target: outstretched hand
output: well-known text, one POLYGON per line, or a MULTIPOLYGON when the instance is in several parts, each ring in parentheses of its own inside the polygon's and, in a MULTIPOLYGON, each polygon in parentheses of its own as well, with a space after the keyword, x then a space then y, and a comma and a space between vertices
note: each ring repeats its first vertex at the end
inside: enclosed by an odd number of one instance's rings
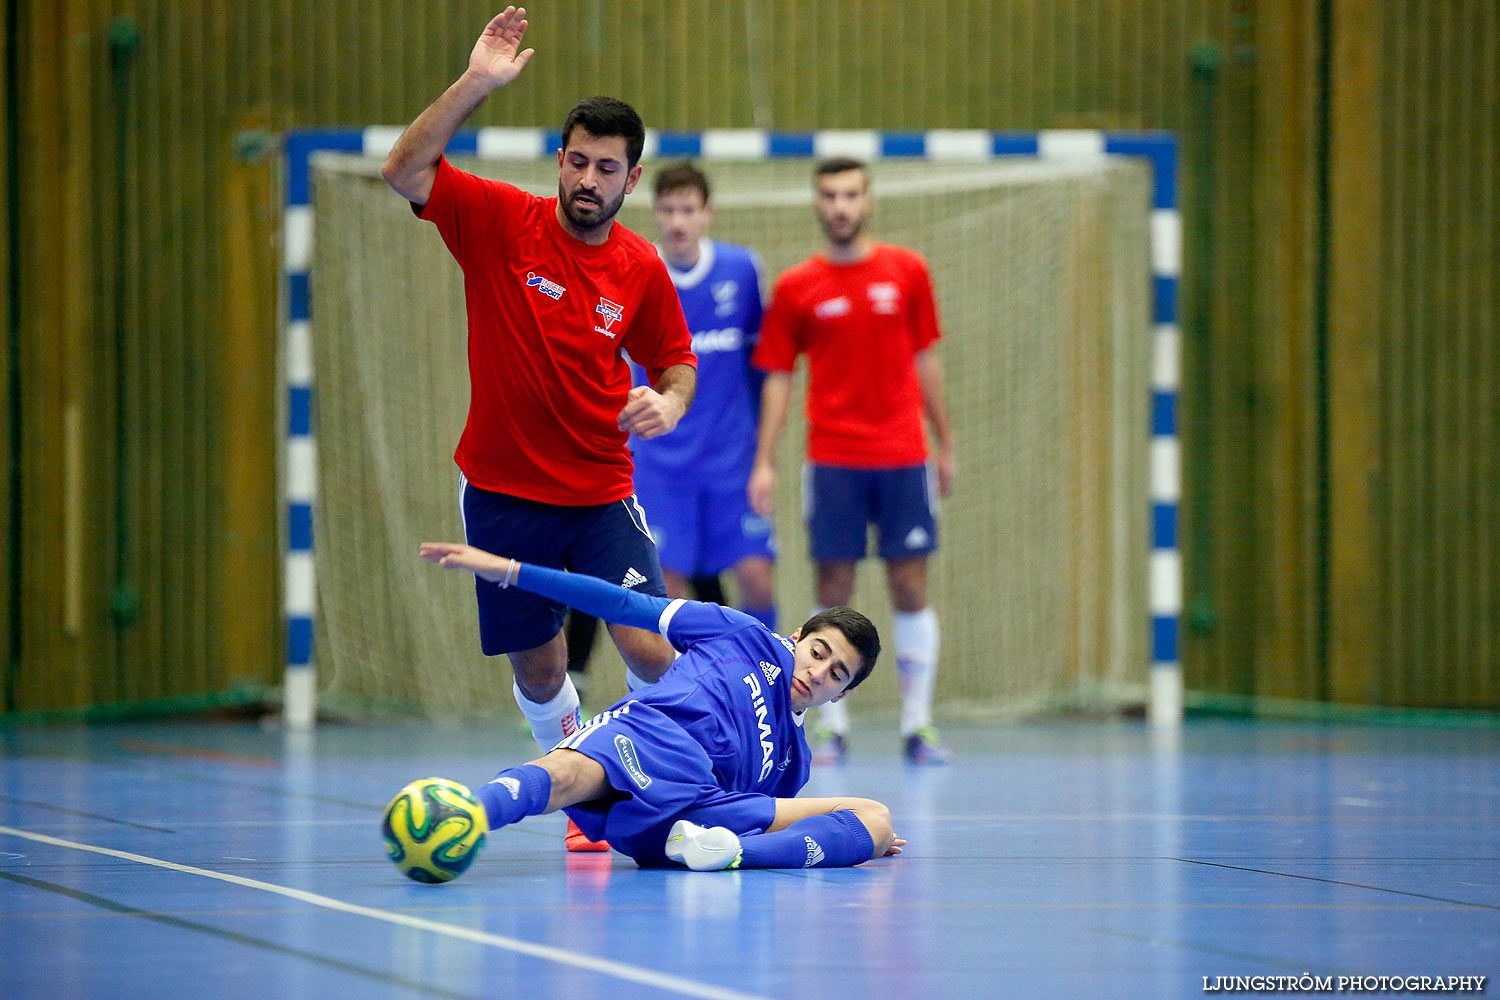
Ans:
POLYGON ((497 88, 505 86, 516 78, 534 53, 534 49, 521 50, 520 45, 526 28, 525 9, 510 6, 490 21, 475 44, 469 60, 469 72, 484 79, 497 88))
POLYGON ((488 581, 497 583, 502 582, 510 571, 513 559, 496 555, 466 544, 425 542, 420 545, 420 554, 423 559, 448 570, 467 570, 488 581))

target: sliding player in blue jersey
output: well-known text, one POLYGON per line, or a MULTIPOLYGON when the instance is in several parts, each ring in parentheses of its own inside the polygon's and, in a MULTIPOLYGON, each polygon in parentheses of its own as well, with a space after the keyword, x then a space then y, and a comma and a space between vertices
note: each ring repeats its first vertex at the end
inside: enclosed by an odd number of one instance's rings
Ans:
POLYGON ((810 754, 801 726, 806 709, 836 700, 869 676, 880 650, 879 637, 871 621, 849 608, 825 609, 785 639, 744 613, 714 604, 659 598, 590 577, 522 563, 465 545, 424 542, 421 557, 447 569, 468 570, 484 581, 545 596, 611 622, 661 632, 682 655, 659 683, 626 696, 538 760, 504 770, 477 792, 493 831, 531 815, 563 809, 591 840, 605 840, 644 867, 684 866, 696 870, 849 866, 900 852, 905 842, 894 835, 886 806, 861 798, 793 798, 808 780, 810 754))
POLYGON ((698 598, 708 600, 699 583, 732 569, 736 578, 740 608, 775 629, 773 574, 774 543, 770 521, 750 509, 745 490, 756 448, 757 411, 764 374, 749 364, 761 323, 762 299, 759 258, 745 247, 708 239, 707 232, 713 215, 708 177, 686 161, 663 168, 654 179, 653 216, 658 231, 657 249, 676 288, 699 364, 695 404, 670 435, 633 440, 635 493, 644 508, 659 554, 669 597, 687 597, 690 579, 698 598))

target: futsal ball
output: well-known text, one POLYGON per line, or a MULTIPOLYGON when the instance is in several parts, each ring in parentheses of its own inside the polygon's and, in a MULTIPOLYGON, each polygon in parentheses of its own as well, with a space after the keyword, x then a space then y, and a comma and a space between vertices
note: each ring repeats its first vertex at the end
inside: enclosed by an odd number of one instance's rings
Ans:
POLYGON ((468 788, 456 782, 440 778, 428 778, 409 783, 391 801, 385 810, 381 827, 387 855, 405 875, 416 881, 431 884, 447 882, 466 871, 484 845, 488 826, 485 810, 468 788))

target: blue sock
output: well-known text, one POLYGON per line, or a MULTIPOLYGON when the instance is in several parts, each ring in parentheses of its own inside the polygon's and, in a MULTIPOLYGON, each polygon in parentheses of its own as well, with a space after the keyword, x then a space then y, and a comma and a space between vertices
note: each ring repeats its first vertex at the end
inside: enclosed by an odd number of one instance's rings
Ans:
POLYGON ((768 628, 774 631, 776 626, 776 608, 774 604, 763 607, 744 607, 740 609, 762 622, 768 628))
POLYGON ((527 816, 540 814, 545 811, 551 792, 551 775, 543 768, 533 764, 524 764, 500 772, 496 777, 478 790, 477 796, 485 808, 490 829, 495 830, 518 821, 527 816))
POLYGON ((873 853, 873 839, 863 823, 851 811, 841 810, 830 814, 805 818, 778 832, 741 837, 741 869, 849 867, 870 860, 873 853))

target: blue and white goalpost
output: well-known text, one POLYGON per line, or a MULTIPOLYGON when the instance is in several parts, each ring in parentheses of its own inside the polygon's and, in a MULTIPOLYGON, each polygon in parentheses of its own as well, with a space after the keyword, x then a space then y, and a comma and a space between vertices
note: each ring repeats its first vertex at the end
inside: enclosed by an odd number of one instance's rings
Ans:
MULTIPOLYGON (((775 132, 752 129, 723 129, 698 132, 648 132, 644 157, 740 160, 850 156, 870 161, 895 158, 955 161, 1023 157, 1058 160, 1112 156, 1145 158, 1152 166, 1151 261, 1154 338, 1151 370, 1149 504, 1151 539, 1149 594, 1151 642, 1149 717, 1157 724, 1177 724, 1184 708, 1179 651, 1179 626, 1183 589, 1178 540, 1180 473, 1177 407, 1180 347, 1177 304, 1183 234, 1177 200, 1177 143, 1170 133, 1069 130, 998 134, 981 130, 775 132)), ((290 132, 285 139, 285 203, 283 243, 281 392, 287 430, 282 454, 284 571, 287 664, 284 692, 284 715, 290 727, 311 727, 316 715, 313 630, 317 599, 313 514, 316 497, 317 462, 312 417, 313 370, 310 331, 309 277, 313 240, 310 182, 311 158, 322 151, 384 157, 401 133, 401 126, 290 132)), ((560 131, 524 128, 485 128, 458 133, 447 148, 450 154, 506 159, 550 157, 562 143, 560 131)))

